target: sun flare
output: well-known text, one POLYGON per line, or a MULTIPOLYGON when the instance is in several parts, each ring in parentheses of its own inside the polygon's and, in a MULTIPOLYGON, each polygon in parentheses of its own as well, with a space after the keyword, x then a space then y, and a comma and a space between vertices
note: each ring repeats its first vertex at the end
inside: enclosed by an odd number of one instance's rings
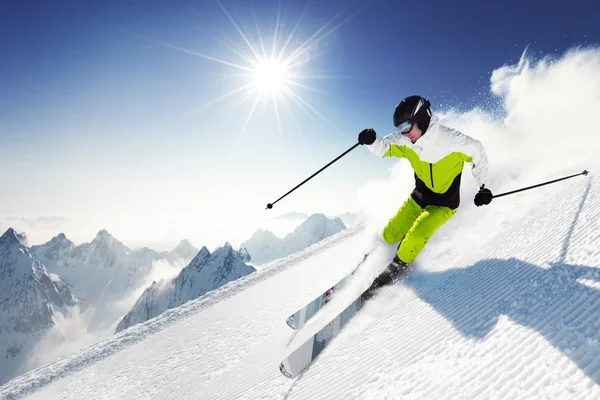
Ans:
POLYGON ((290 78, 290 75, 287 66, 283 63, 275 59, 263 59, 254 65, 254 70, 252 74, 253 78, 253 84, 256 89, 261 92, 268 92, 277 94, 282 92, 285 88, 290 78))
MULTIPOLYGON (((281 4, 278 6, 275 25, 261 29, 254 15, 256 36, 252 37, 249 30, 244 31, 238 23, 218 0, 216 2, 239 35, 240 41, 225 37, 221 41, 236 60, 227 60, 154 40, 152 41, 241 71, 246 78, 246 82, 199 107, 206 107, 227 99, 243 103, 249 100, 250 106, 238 138, 239 143, 259 105, 268 102, 272 103, 274 112, 270 115, 276 119, 279 134, 283 136, 281 112, 285 110, 295 126, 299 126, 293 106, 301 111, 317 124, 324 122, 332 126, 330 121, 305 98, 307 90, 316 93, 328 93, 306 84, 307 80, 319 80, 331 78, 329 75, 308 73, 307 68, 313 58, 325 53, 319 50, 319 43, 335 31, 351 17, 339 23, 341 12, 315 31, 311 36, 304 40, 296 38, 304 15, 303 13, 295 24, 286 24, 281 19, 281 4), (270 35, 264 38, 262 33, 265 29, 270 31, 270 35), (284 33, 284 27, 292 27, 291 31, 284 33)), ((235 154, 237 143, 232 153, 235 154)))

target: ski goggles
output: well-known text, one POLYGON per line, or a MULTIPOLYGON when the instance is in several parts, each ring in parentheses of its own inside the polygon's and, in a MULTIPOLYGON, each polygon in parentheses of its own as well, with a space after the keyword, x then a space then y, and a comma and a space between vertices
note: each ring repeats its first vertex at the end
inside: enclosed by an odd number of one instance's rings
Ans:
POLYGON ((408 120, 403 122, 397 126, 397 131, 403 135, 409 133, 414 125, 414 123, 416 122, 411 119, 408 120))

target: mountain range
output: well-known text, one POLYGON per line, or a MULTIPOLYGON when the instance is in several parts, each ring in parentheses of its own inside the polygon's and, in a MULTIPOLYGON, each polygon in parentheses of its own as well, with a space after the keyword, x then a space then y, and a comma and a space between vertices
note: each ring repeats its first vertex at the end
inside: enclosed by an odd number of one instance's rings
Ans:
MULTIPOLYGON (((211 253, 205 246, 199 252, 189 241, 184 240, 170 252, 158 252, 148 248, 132 250, 105 230, 100 230, 91 242, 77 245, 61 232, 46 243, 29 247, 26 234, 9 229, 0 240, 0 287, 2 291, 0 314, 0 355, 11 361, 1 364, 0 381, 25 371, 25 363, 42 336, 55 326, 56 313, 62 313, 63 319, 71 317, 71 307, 77 306, 86 316, 86 332, 118 332, 138 323, 146 321, 220 287, 256 271, 250 263, 252 255, 244 246, 248 245, 262 262, 287 256, 312 245, 344 229, 345 225, 339 218, 329 219, 320 213, 311 216, 282 240, 267 231, 258 232, 237 251, 228 243, 211 253), (160 272, 166 266, 160 262, 182 266, 175 277, 150 281, 151 277, 173 276, 173 267, 170 275, 160 272)), ((57 337, 53 329, 53 335, 61 342, 60 328, 57 337)))
POLYGON ((133 251, 111 235, 105 230, 100 230, 92 242, 77 246, 62 233, 56 236, 44 244, 30 247, 31 253, 51 271, 61 276, 73 286, 76 292, 83 300, 93 303, 102 300, 119 298, 143 282, 144 278, 152 267, 153 262, 160 260, 166 260, 170 262, 180 259, 185 263, 192 259, 198 251, 186 240, 182 241, 173 251, 160 253, 148 248, 144 248, 133 251))
POLYGON ((28 356, 28 353, 39 338, 53 326, 55 313, 69 314, 69 307, 75 306, 78 301, 71 289, 59 276, 49 273, 42 263, 35 259, 25 245, 24 235, 17 234, 13 229, 8 229, 0 238, 0 356, 3 360, 0 364, 0 382, 4 381, 17 373, 19 367, 28 356))
POLYGON ((169 281, 163 280, 151 284, 137 301, 130 312, 121 320, 117 327, 118 332, 138 323, 146 321, 159 315, 165 311, 174 308, 199 297, 230 282, 255 272, 254 268, 245 263, 250 261, 250 256, 245 250, 235 251, 230 244, 226 243, 223 247, 219 247, 211 254, 207 248, 203 247, 189 265, 184 268, 177 277, 169 281))

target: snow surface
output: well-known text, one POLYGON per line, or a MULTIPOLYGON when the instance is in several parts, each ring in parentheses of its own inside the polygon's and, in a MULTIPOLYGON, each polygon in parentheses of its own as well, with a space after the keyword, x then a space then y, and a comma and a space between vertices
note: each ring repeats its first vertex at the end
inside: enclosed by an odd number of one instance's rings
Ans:
POLYGON ((303 374, 292 380, 283 377, 278 370, 279 362, 337 313, 365 286, 392 255, 395 247, 379 244, 371 227, 359 224, 289 257, 118 334, 81 352, 20 376, 0 388, 0 398, 61 399, 275 399, 492 398, 541 398, 600 399, 600 184, 592 174, 496 201, 486 208, 465 207, 433 237, 404 284, 387 287, 361 311, 303 374), (285 318, 346 274, 373 245, 375 249, 356 278, 299 332, 288 329, 285 318))

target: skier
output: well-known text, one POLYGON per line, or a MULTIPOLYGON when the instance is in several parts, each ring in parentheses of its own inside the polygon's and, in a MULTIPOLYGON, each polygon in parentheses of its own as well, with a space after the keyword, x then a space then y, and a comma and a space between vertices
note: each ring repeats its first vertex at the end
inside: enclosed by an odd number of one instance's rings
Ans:
POLYGON ((435 231, 454 215, 459 205, 461 173, 465 162, 472 163, 473 174, 479 189, 473 201, 477 207, 491 203, 493 195, 487 187, 488 181, 488 163, 484 148, 480 142, 454 129, 441 125, 437 116, 432 114, 430 102, 421 96, 414 95, 404 99, 396 106, 393 117, 393 124, 398 130, 384 137, 377 137, 375 130, 365 129, 359 133, 358 142, 362 145, 366 145, 371 152, 382 157, 391 157, 406 158, 414 170, 415 180, 415 187, 412 193, 384 228, 381 235, 382 240, 388 244, 399 243, 395 256, 385 269, 374 281, 370 288, 377 288, 399 278, 410 266, 435 231))

